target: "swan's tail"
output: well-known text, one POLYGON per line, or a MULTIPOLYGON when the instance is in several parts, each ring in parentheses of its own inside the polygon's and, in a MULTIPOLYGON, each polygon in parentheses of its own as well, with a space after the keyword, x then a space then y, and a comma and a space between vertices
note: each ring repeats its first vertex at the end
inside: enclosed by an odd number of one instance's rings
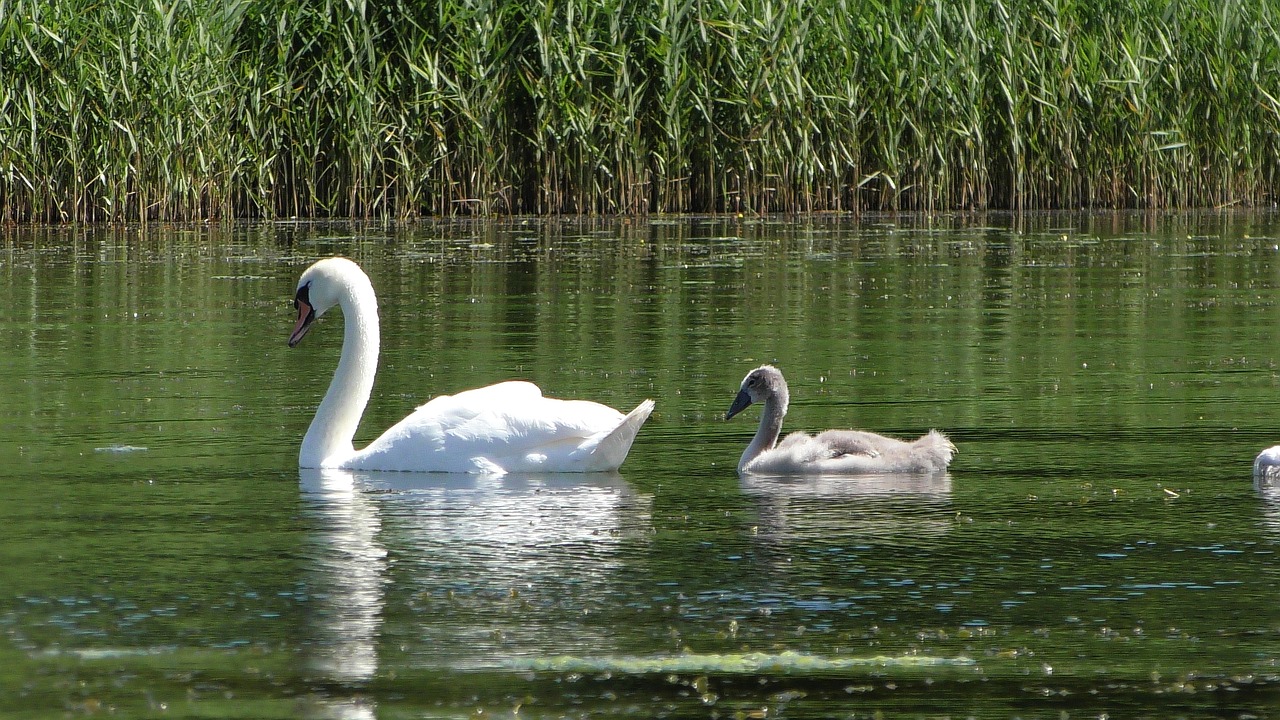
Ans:
POLYGON ((653 411, 655 404, 651 399, 647 399, 626 415, 618 425, 604 436, 596 446, 589 459, 585 471, 592 472, 616 471, 626 458, 639 430, 653 411))
POLYGON ((924 468, 930 471, 941 471, 946 469, 957 450, 956 446, 944 435, 936 430, 931 429, 928 433, 912 443, 915 448, 925 451, 921 459, 930 467, 924 468))

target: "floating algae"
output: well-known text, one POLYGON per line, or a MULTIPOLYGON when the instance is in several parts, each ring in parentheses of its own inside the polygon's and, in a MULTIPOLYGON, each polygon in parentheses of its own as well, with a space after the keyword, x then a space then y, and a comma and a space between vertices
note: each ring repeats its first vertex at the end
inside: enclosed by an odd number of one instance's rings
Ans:
POLYGON ((135 446, 129 445, 113 444, 113 445, 102 447, 95 447, 93 452, 102 453, 115 453, 119 454, 146 451, 150 448, 143 446, 135 446))
POLYGON ((679 673, 703 673, 828 672, 879 667, 931 667, 972 665, 974 660, 964 656, 945 658, 913 655, 854 657, 826 657, 791 651, 778 653, 706 654, 691 653, 675 656, 643 657, 629 656, 610 656, 592 657, 560 656, 526 659, 513 659, 510 664, 514 669, 563 672, 608 672, 632 674, 679 673))

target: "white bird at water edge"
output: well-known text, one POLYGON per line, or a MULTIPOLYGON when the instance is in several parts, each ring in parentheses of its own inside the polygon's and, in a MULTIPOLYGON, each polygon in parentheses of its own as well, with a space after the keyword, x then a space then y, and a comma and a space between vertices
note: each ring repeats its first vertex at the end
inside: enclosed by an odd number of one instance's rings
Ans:
POLYGON ((1253 467, 1253 473, 1255 477, 1271 479, 1280 479, 1280 445, 1276 445, 1263 450, 1256 456, 1253 467))
POLYGON ((534 383, 510 381, 431 399, 360 450, 353 448, 354 435, 371 394, 378 362, 380 337, 377 300, 370 280, 357 264, 344 258, 328 258, 311 265, 298 280, 294 302, 299 317, 287 344, 295 348, 318 318, 335 306, 341 308, 344 320, 344 340, 337 369, 301 445, 299 467, 396 471, 486 473, 529 472, 603 472, 616 470, 624 461, 637 434, 655 406, 652 400, 643 401, 627 415, 597 402, 546 398, 534 383))

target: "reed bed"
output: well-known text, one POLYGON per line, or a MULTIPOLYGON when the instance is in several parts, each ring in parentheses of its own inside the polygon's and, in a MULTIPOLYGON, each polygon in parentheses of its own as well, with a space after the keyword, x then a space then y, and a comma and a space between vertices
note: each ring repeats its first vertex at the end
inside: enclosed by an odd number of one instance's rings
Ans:
POLYGON ((1272 204, 1280 149, 1280 8, 1270 1, 919 0, 438 0, 434 3, 271 0, 0 0, 0 217, 11 222, 182 220, 246 217, 376 217, 500 213, 794 212, 813 211, 1172 207, 1272 204))

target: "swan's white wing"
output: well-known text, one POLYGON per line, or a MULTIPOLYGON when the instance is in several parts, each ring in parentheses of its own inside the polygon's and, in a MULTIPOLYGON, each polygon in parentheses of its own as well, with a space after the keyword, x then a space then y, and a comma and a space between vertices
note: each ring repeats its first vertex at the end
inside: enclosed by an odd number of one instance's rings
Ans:
POLYGON ((619 411, 595 402, 544 398, 536 385, 515 380, 438 398, 426 403, 343 464, 358 469, 459 472, 568 472, 605 469, 592 465, 590 452, 625 419, 619 411))

